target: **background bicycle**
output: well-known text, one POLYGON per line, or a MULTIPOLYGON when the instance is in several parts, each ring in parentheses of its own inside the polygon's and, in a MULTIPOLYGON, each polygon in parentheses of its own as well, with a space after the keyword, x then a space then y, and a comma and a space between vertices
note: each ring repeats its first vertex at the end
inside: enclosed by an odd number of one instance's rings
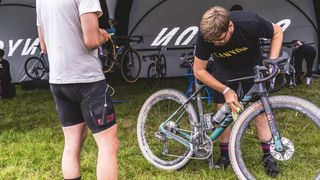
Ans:
POLYGON ((266 113, 269 126, 272 136, 269 142, 272 156, 276 161, 280 170, 279 179, 316 179, 320 178, 320 132, 320 110, 317 106, 306 100, 297 97, 289 96, 268 96, 266 84, 279 73, 278 64, 287 63, 288 55, 284 54, 283 57, 271 62, 269 61, 263 66, 256 66, 254 76, 241 78, 228 81, 228 83, 240 83, 244 81, 254 81, 254 84, 250 91, 245 95, 238 94, 241 101, 246 108, 240 115, 235 113, 230 113, 226 105, 219 111, 215 114, 203 112, 200 93, 204 87, 197 84, 197 90, 188 98, 182 93, 173 89, 163 89, 153 94, 146 100, 139 113, 137 128, 138 143, 144 157, 156 167, 167 170, 174 170, 182 168, 191 159, 197 159, 208 160, 211 167, 213 164, 212 156, 213 150, 213 146, 212 142, 231 124, 235 121, 230 137, 229 146, 231 164, 236 174, 239 179, 266 179, 271 178, 264 173, 261 158, 263 153, 260 147, 260 141, 256 138, 257 134, 257 129, 254 122, 256 117, 262 113, 266 113), (251 105, 248 103, 258 94, 261 99, 255 102, 251 105), (193 100, 196 96, 197 102, 197 111, 194 107, 193 100), (296 171, 300 172, 297 177, 296 171), (308 149, 305 147, 312 147, 308 149))
POLYGON ((111 36, 112 38, 104 44, 98 48, 98 55, 100 60, 102 64, 102 68, 104 73, 113 72, 120 69, 122 75, 125 81, 130 83, 134 83, 139 77, 141 69, 141 59, 139 54, 136 50, 131 47, 131 43, 139 43, 143 41, 143 36, 134 36, 130 37, 122 36, 111 36))
POLYGON ((25 72, 29 78, 30 77, 33 80, 37 80, 41 79, 44 75, 45 73, 49 73, 49 64, 44 53, 41 53, 41 49, 39 44, 37 47, 40 53, 40 56, 33 56, 27 59, 24 66, 25 72))
MULTIPOLYGON (((296 72, 294 66, 295 62, 294 61, 293 54, 294 49, 293 44, 292 42, 284 42, 282 45, 287 48, 292 50, 290 58, 288 58, 288 63, 284 63, 281 65, 285 65, 284 67, 280 67, 281 72, 282 71, 279 76, 272 80, 271 84, 270 89, 271 92, 275 92, 280 90, 280 88, 284 87, 289 86, 291 87, 296 86, 296 79, 295 74, 296 72)), ((269 54, 270 50, 270 43, 266 43, 262 38, 260 41, 261 46, 261 50, 263 54, 264 57, 267 58, 269 54)))
POLYGON ((165 77, 167 72, 166 58, 164 54, 161 53, 162 49, 163 50, 161 46, 160 45, 157 49, 157 53, 156 53, 149 55, 144 55, 142 59, 146 62, 148 58, 151 62, 148 67, 147 75, 149 80, 149 84, 153 86, 154 85, 158 86, 160 82, 160 79, 165 77))

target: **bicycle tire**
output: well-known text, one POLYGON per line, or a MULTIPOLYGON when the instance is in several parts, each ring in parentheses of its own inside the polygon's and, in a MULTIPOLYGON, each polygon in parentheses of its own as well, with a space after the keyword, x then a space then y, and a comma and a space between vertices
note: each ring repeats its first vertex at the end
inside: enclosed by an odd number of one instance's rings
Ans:
POLYGON ((161 54, 160 57, 160 63, 162 67, 161 72, 161 77, 165 77, 167 72, 166 59, 165 55, 163 54, 161 54))
POLYGON ((121 73, 124 79, 129 83, 133 83, 137 81, 139 77, 141 69, 141 58, 139 54, 135 49, 129 48, 124 53, 121 60, 121 64, 120 69, 121 67, 121 73))
MULTIPOLYGON (((159 126, 182 104, 187 101, 187 99, 184 94, 179 91, 172 89, 164 89, 158 91, 153 94, 146 100, 141 109, 138 117, 137 128, 137 133, 138 143, 141 151, 146 160, 158 168, 166 170, 174 170, 181 169, 190 159, 193 154, 193 150, 184 146, 176 141, 168 138, 164 135, 170 153, 178 153, 178 157, 174 157, 163 155, 160 151, 161 147, 163 147, 163 144, 157 143, 159 140, 155 135, 159 130, 159 126), (170 105, 166 104, 167 100, 170 105), (159 145, 160 149, 155 146, 159 145), (176 108, 172 108, 175 104, 176 108), (159 120, 159 123, 154 121, 159 120), (151 123, 149 128, 149 122, 151 123)), ((197 115, 193 105, 190 103, 182 109, 184 113, 185 111, 185 116, 180 117, 183 119, 179 122, 179 128, 185 128, 190 130, 192 135, 194 133, 194 129, 193 124, 195 124, 197 117, 197 115)))
POLYGON ((24 66, 25 72, 29 78, 30 77, 33 80, 38 80, 42 78, 46 70, 45 67, 44 62, 38 57, 34 56, 27 59, 24 66))
POLYGON ((98 49, 98 55, 102 68, 103 73, 107 73, 111 71, 115 63, 115 61, 114 59, 116 54, 115 47, 112 41, 110 40, 109 42, 108 40, 105 44, 101 45, 103 47, 99 48, 98 49), (104 52, 101 52, 102 51, 104 52))
MULTIPOLYGON (((293 146, 287 141, 286 152, 277 157, 278 154, 271 155, 276 159, 278 158, 277 162, 280 172, 277 178, 282 179, 308 179, 315 178, 309 176, 318 176, 314 179, 320 179, 320 143, 320 109, 315 105, 310 102, 300 98, 289 96, 274 96, 269 98, 273 113, 277 121, 277 125, 282 137, 289 139, 293 146), (310 151, 305 151, 305 145, 309 145, 310 151), (307 131, 302 133, 302 129, 307 131), (307 159, 302 159, 307 157, 307 159)), ((255 117, 263 112, 262 102, 258 101, 249 107, 239 116, 234 125, 230 136, 229 145, 229 152, 231 164, 235 173, 239 179, 267 179, 268 177, 262 169, 262 153, 259 142, 254 142, 259 139, 251 136, 255 135, 249 122, 253 122, 255 117), (258 150, 260 154, 256 154, 258 150), (250 130, 245 128, 250 127, 250 130)))

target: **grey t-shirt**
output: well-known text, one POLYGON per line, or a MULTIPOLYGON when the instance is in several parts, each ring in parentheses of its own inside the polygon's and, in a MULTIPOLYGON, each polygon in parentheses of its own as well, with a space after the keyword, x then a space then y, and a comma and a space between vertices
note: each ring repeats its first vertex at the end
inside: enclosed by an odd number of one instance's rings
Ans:
POLYGON ((49 82, 55 84, 86 83, 99 81, 105 78, 101 68, 101 64, 98 58, 97 49, 93 50, 86 48, 80 21, 80 16, 85 13, 94 12, 101 16, 102 13, 99 0, 37 0, 36 3, 37 21, 37 25, 41 27, 44 38, 47 48, 50 69, 49 82))

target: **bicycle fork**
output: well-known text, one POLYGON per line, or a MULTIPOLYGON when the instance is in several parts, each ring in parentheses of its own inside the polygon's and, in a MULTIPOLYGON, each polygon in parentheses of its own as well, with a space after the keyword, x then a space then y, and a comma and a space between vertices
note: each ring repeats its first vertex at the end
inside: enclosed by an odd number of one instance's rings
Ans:
MULTIPOLYGON (((276 120, 274 115, 269 101, 267 92, 265 91, 261 91, 260 92, 264 92, 260 94, 262 104, 265 111, 266 118, 271 132, 271 140, 273 140, 274 141, 275 149, 278 152, 282 152, 284 149, 284 147, 281 140, 281 136, 278 129, 279 129, 276 123, 276 120)), ((265 84, 264 86, 261 82, 259 85, 260 91, 263 88, 265 89, 265 84)))

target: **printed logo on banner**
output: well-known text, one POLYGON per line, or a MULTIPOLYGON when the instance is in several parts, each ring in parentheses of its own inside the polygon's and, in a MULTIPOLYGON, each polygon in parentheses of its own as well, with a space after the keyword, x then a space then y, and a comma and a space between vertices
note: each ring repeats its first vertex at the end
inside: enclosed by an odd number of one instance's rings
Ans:
MULTIPOLYGON (((163 28, 153 41, 151 44, 151 46, 167 46, 176 35, 177 33, 180 29, 180 27, 175 27, 170 31, 166 34, 165 34, 168 30, 170 28, 164 27, 166 28, 163 28)), ((186 28, 177 38, 174 44, 175 46, 186 45, 190 44, 190 43, 196 35, 198 33, 199 29, 197 26, 193 26, 186 28), (182 40, 185 39, 184 41, 182 40)), ((291 23, 291 20, 289 19, 285 19, 283 20, 282 20, 275 24, 279 24, 284 32, 290 25, 291 23)))
POLYGON ((8 44, 9 45, 5 46, 5 42, 0 40, 0 48, 3 49, 8 46, 8 50, 7 57, 15 56, 16 54, 14 53, 19 53, 19 55, 23 56, 30 55, 34 55, 37 49, 37 47, 39 43, 39 39, 37 37, 32 43, 32 39, 30 38, 25 39, 27 40, 21 39, 19 39, 15 41, 13 40, 8 40, 8 44), (18 51, 16 50, 21 49, 22 47, 22 51, 18 51))

